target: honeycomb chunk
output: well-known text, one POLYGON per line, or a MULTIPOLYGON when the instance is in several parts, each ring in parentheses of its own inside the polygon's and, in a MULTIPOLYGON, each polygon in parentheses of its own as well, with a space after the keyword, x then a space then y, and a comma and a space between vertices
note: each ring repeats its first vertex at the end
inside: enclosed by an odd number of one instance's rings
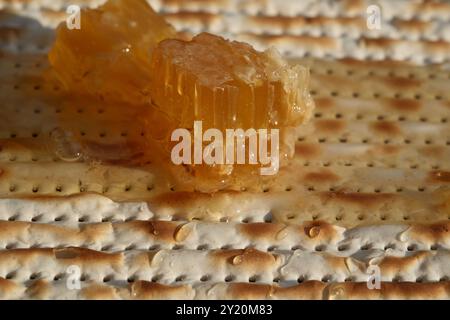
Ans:
MULTIPOLYGON (((249 44, 228 40, 212 34, 202 33, 191 40, 167 39, 160 42, 153 52, 152 61, 152 80, 148 90, 151 94, 153 106, 165 117, 160 127, 169 128, 161 144, 168 146, 167 153, 174 145, 167 141, 172 128, 185 128, 191 131, 195 122, 200 120, 204 130, 217 129, 224 134, 229 129, 280 129, 278 157, 281 165, 285 165, 288 158, 292 157, 295 149, 295 128, 309 119, 315 105, 309 93, 309 70, 301 66, 291 66, 281 58, 275 49, 259 52, 252 48, 249 44)), ((188 181, 199 190, 208 191, 249 183, 256 184, 261 181, 261 168, 266 167, 259 163, 250 164, 248 160, 245 164, 193 164, 184 167, 185 171, 175 169, 175 176, 182 177, 182 181, 188 181)), ((249 140, 246 140, 245 151, 249 152, 249 140)), ((155 126, 148 123, 149 131, 155 130, 155 126)), ((159 138, 164 136, 159 130, 159 138)), ((223 154, 227 153, 224 146, 223 154)), ((149 136, 156 137, 156 133, 149 136)), ((238 149, 234 149, 235 156, 238 149)))
POLYGON ((75 93, 95 95, 104 100, 113 100, 134 103, 141 103, 149 99, 148 94, 144 89, 150 81, 150 59, 153 48, 163 39, 176 36, 176 31, 143 0, 110 0, 96 9, 82 9, 80 19, 80 29, 68 29, 66 23, 61 23, 57 30, 56 41, 49 55, 49 60, 57 76, 66 88, 75 93))
POLYGON ((181 127, 191 128, 195 120, 202 120, 204 128, 216 128, 222 130, 229 128, 280 128, 297 126, 309 118, 314 105, 309 93, 309 70, 299 65, 291 66, 282 59, 275 49, 270 49, 264 52, 258 52, 248 44, 235 41, 228 41, 221 37, 203 32, 189 41, 174 39, 163 40, 154 50, 152 58, 152 81, 149 89, 154 104, 181 127))

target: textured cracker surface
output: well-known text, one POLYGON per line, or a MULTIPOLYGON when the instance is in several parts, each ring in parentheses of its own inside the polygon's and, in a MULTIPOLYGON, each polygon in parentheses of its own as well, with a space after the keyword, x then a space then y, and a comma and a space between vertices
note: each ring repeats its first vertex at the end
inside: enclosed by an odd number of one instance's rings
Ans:
MULTIPOLYGON (((82 137, 100 152, 119 149, 129 141, 140 139, 142 129, 133 120, 133 112, 82 103, 61 103, 59 88, 51 86, 41 75, 48 66, 46 54, 52 42, 54 26, 66 17, 64 10, 69 1, 1 0, 0 9, 0 298, 9 299, 319 299, 363 298, 380 299, 450 299, 450 125, 450 76, 448 65, 450 54, 450 6, 448 2, 420 1, 369 1, 382 5, 383 19, 381 30, 367 30, 365 18, 368 1, 238 1, 228 0, 150 1, 179 29, 193 34, 204 30, 247 41, 262 49, 272 44, 293 61, 309 65, 312 73, 312 91, 317 107, 314 119, 307 126, 299 128, 295 159, 270 186, 210 194, 182 191, 165 179, 151 163, 139 168, 120 165, 62 161, 51 152, 46 143, 49 132, 58 125, 61 118, 70 119, 82 137), (367 268, 377 264, 381 270, 381 290, 369 290, 367 268), (69 290, 67 267, 81 267, 81 290, 69 290), (120 124, 115 119, 118 112, 122 115, 120 124)), ((93 6, 102 1, 70 1, 93 6)))

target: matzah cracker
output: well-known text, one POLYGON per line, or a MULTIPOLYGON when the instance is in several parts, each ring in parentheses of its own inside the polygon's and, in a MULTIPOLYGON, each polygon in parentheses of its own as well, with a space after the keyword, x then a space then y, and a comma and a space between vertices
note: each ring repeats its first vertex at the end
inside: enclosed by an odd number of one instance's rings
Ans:
POLYGON ((290 166, 283 168, 273 184, 256 188, 252 186, 211 194, 179 189, 150 163, 140 167, 126 167, 118 163, 65 162, 56 156, 45 142, 62 117, 73 121, 82 138, 100 152, 113 153, 131 141, 141 138, 141 130, 133 120, 134 114, 112 106, 61 103, 61 89, 50 85, 41 75, 48 66, 46 55, 52 43, 54 27, 67 17, 64 9, 70 4, 96 6, 104 1, 85 1, 1 0, 0 9, 0 297, 4 299, 449 299, 450 142, 449 3, 442 1, 316 1, 158 0, 150 1, 178 30, 191 34, 206 31, 249 42, 261 50, 273 44, 294 62, 309 65, 312 75, 311 91, 317 106, 313 121, 299 129, 295 157, 290 166), (381 9, 381 30, 367 28, 366 10, 369 5, 379 5, 381 9), (381 289, 368 289, 369 266, 378 266, 381 271, 381 289), (80 290, 68 290, 69 266, 80 267, 80 290), (119 111, 122 123, 114 122, 119 111))
POLYGON ((276 285, 267 285, 236 283, 199 284, 195 287, 187 285, 167 286, 152 282, 139 281, 125 287, 116 287, 111 285, 97 284, 90 282, 83 282, 79 290, 66 290, 64 281, 56 282, 50 282, 43 280, 38 280, 31 283, 28 288, 22 287, 9 280, 1 280, 0 285, 3 293, 2 298, 14 299, 26 297, 30 299, 107 299, 111 300, 122 299, 156 299, 160 300, 173 299, 260 299, 276 300, 281 299, 328 299, 332 300, 343 299, 411 299, 420 300, 433 298, 438 299, 448 299, 449 293, 449 282, 429 283, 412 283, 408 282, 398 283, 383 283, 383 289, 376 291, 367 289, 365 283, 336 283, 328 286, 322 282, 316 281, 310 281, 297 285, 283 288, 276 285))

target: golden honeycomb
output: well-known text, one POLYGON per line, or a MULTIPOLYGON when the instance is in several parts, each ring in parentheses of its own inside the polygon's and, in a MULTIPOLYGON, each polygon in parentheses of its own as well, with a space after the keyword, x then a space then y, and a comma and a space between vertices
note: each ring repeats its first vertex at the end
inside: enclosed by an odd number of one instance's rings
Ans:
POLYGON ((258 52, 246 43, 226 40, 221 37, 207 33, 196 35, 191 41, 172 39, 163 40, 154 51, 152 58, 152 79, 150 90, 154 104, 184 128, 191 128, 195 120, 203 120, 203 128, 217 128, 222 131, 228 128, 275 128, 296 126, 304 122, 309 117, 314 105, 309 93, 309 70, 299 65, 289 66, 273 48, 263 52, 258 52))

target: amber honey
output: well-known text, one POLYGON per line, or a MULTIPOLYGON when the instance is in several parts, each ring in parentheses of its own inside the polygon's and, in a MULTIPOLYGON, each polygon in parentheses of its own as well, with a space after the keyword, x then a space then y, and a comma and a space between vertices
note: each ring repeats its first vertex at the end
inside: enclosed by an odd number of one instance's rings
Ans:
POLYGON ((174 28, 170 25, 149 6, 145 0, 110 0, 103 5, 96 9, 83 9, 80 16, 81 20, 80 29, 68 29, 65 22, 61 23, 56 32, 56 40, 49 54, 49 59, 55 73, 66 89, 83 94, 87 93, 96 96, 104 101, 122 101, 130 103, 149 103, 149 93, 144 90, 150 82, 150 60, 153 49, 163 39, 177 36, 174 28))
MULTIPOLYGON (((174 29, 143 0, 111 0, 97 9, 86 9, 81 12, 81 30, 69 30, 64 23, 58 27, 56 41, 49 55, 50 62, 57 77, 72 95, 93 97, 105 106, 122 104, 124 108, 137 108, 141 111, 135 122, 143 126, 143 142, 135 145, 184 183, 191 184, 203 190, 215 190, 241 184, 253 177, 257 177, 261 164, 199 163, 176 165, 171 160, 171 150, 175 143, 171 138, 171 133, 179 127, 193 132, 194 123, 202 122, 203 129, 216 129, 223 134, 230 129, 279 129, 278 157, 282 165, 293 153, 295 128, 309 119, 315 104, 309 94, 309 70, 299 65, 291 66, 273 48, 261 53, 245 43, 227 40, 219 36, 203 33, 188 40, 179 39, 174 29)), ((245 148, 250 141, 245 140, 245 148)))
POLYGON ((153 103, 181 127, 190 128, 195 120, 202 120, 204 127, 222 130, 229 128, 279 128, 296 126, 304 122, 309 116, 313 107, 313 102, 309 94, 309 71, 301 66, 289 66, 274 49, 263 52, 258 52, 246 43, 225 40, 221 37, 203 32, 189 41, 174 39, 163 40, 153 52, 151 68, 152 79, 150 89, 153 103))

